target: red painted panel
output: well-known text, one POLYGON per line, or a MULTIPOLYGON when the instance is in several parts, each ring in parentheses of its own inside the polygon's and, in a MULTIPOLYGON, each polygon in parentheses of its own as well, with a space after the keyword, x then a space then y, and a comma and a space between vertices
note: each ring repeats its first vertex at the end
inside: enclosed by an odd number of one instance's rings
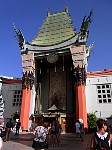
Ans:
POLYGON ((23 90, 22 101, 20 115, 21 126, 22 130, 28 130, 29 115, 30 107, 30 102, 31 92, 30 87, 28 90, 27 88, 23 90))
POLYGON ((79 118, 83 119, 84 123, 84 127, 87 128, 88 128, 87 123, 87 118, 86 103, 85 89, 85 85, 81 85, 83 84, 79 85, 76 85, 76 119, 80 119, 79 118))

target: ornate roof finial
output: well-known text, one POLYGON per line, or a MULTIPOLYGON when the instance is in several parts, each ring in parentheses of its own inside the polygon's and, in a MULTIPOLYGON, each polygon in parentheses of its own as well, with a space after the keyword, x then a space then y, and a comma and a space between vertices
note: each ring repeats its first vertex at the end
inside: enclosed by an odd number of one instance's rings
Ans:
POLYGON ((87 61, 90 56, 91 50, 93 48, 94 42, 88 46, 86 46, 86 55, 87 61))
POLYGON ((14 30, 16 34, 18 40, 19 46, 22 50, 24 46, 23 45, 25 41, 25 40, 21 31, 19 30, 21 29, 17 29, 14 24, 13 22, 13 24, 14 30))
POLYGON ((90 24, 92 21, 92 15, 93 11, 91 9, 89 16, 88 17, 84 16, 83 20, 80 31, 81 31, 81 35, 86 35, 86 32, 88 34, 89 33, 88 29, 90 24))
POLYGON ((50 12, 50 8, 48 8, 47 15, 49 17, 51 13, 50 12))
POLYGON ((68 3, 66 3, 65 12, 68 13, 68 3))

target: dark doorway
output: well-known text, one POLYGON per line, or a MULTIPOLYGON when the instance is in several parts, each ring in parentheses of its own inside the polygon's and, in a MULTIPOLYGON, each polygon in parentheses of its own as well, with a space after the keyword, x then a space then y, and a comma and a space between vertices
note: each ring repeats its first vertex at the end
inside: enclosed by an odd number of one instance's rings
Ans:
POLYGON ((51 122, 56 121, 56 117, 44 117, 43 120, 43 122, 53 123, 51 122))

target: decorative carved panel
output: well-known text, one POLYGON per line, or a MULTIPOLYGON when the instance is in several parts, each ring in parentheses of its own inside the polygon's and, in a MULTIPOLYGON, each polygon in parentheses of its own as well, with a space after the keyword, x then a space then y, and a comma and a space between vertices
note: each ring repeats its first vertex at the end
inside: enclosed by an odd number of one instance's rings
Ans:
POLYGON ((56 73, 54 68, 52 68, 50 70, 50 86, 49 90, 50 88, 49 93, 49 109, 52 105, 56 105, 56 107, 60 110, 66 110, 66 70, 63 71, 62 67, 57 67, 59 68, 56 68, 56 73))

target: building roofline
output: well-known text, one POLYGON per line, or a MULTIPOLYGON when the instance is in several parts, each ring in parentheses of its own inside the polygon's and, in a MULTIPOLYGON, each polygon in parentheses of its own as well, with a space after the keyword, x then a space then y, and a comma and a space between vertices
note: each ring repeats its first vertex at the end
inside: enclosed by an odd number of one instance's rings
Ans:
POLYGON ((2 84, 11 84, 18 83, 22 83, 22 80, 20 78, 14 79, 1 78, 3 79, 0 81, 2 84))
POLYGON ((111 75, 112 75, 112 70, 110 68, 109 70, 105 69, 101 71, 89 72, 87 72, 87 77, 98 76, 111 75))

